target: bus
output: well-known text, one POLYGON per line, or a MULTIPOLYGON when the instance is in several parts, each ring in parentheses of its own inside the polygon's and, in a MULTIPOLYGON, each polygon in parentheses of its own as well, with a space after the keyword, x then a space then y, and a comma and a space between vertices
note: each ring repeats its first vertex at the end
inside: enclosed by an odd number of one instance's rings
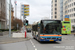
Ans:
POLYGON ((71 34, 71 21, 62 21, 62 34, 67 34, 65 35, 70 34, 71 34))
POLYGON ((60 20, 40 20, 39 22, 33 23, 32 28, 32 34, 33 38, 37 39, 39 41, 62 41, 61 28, 62 27, 61 22, 60 20))

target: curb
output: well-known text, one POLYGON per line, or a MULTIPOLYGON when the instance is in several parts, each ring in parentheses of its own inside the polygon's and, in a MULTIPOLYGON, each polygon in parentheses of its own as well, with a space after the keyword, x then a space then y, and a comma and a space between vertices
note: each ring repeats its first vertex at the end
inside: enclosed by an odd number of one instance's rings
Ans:
POLYGON ((30 40, 30 38, 28 36, 27 39, 25 39, 14 41, 2 42, 0 42, 0 44, 4 44, 15 43, 25 41, 30 40))

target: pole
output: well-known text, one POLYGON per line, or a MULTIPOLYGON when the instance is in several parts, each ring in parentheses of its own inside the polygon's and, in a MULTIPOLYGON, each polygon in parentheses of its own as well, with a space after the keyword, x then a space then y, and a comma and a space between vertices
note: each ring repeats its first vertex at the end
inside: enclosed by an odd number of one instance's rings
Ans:
POLYGON ((26 16, 24 16, 25 22, 24 29, 25 27, 25 39, 26 37, 26 18, 25 20, 26 16))
POLYGON ((10 4, 9 8, 10 6, 10 12, 9 23, 9 37, 11 37, 11 0, 9 0, 10 4))
POLYGON ((16 10, 17 12, 16 5, 16 0, 15 1, 15 16, 17 19, 17 15, 16 10))

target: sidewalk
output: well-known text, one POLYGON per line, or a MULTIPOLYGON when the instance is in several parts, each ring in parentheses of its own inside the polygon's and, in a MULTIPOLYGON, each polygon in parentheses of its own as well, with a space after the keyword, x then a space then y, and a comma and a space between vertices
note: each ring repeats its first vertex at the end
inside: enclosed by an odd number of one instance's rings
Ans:
POLYGON ((3 35, 5 36, 0 36, 0 44, 4 44, 11 43, 19 42, 29 40, 30 39, 27 35, 27 38, 16 38, 10 37, 7 35, 3 35))

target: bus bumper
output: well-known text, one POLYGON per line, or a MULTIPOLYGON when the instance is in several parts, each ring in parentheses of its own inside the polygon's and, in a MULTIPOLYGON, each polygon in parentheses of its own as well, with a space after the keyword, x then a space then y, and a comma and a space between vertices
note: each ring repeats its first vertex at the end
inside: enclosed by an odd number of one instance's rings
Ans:
POLYGON ((62 41, 62 39, 40 39, 40 41, 62 41))

